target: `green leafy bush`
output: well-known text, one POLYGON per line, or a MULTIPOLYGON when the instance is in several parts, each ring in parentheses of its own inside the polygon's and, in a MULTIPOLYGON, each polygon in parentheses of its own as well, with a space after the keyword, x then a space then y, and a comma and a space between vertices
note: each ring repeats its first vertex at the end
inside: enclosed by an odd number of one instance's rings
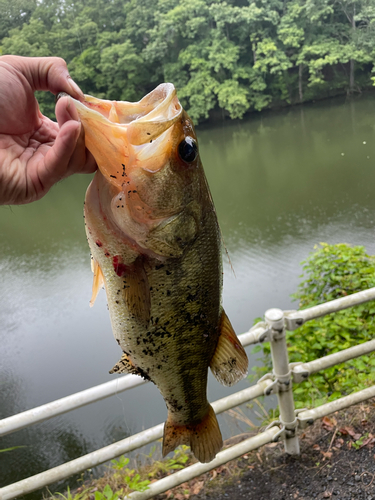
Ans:
MULTIPOLYGON (((112 465, 111 468, 115 471, 113 477, 118 480, 123 479, 130 490, 137 491, 144 491, 148 489, 148 485, 150 484, 150 480, 145 480, 141 481, 141 477, 140 474, 136 473, 134 469, 130 469, 125 466, 129 463, 129 458, 122 456, 117 460, 111 460, 112 465)), ((100 499, 94 499, 96 500, 101 500, 100 499)))
POLYGON ((151 478, 155 478, 161 475, 166 475, 170 474, 173 470, 182 469, 187 465, 190 457, 189 452, 190 448, 186 445, 182 445, 174 450, 174 454, 173 458, 163 459, 165 460, 159 461, 157 460, 153 461, 151 469, 148 475, 151 478))
POLYGON ((112 491, 111 487, 107 484, 104 489, 103 492, 96 491, 95 494, 95 500, 118 500, 119 496, 117 492, 116 493, 112 491))
MULTIPOLYGON (((375 256, 368 255, 362 246, 351 247, 346 244, 330 245, 322 242, 303 264, 304 278, 293 297, 299 301, 299 308, 303 309, 361 291, 375 286, 375 256)), ((290 362, 307 362, 370 340, 375 337, 375 301, 340 311, 306 323, 293 332, 287 332, 288 353, 290 362)), ((372 353, 325 370, 311 376, 307 381, 294 386, 296 407, 317 406, 371 385, 375 379, 375 354, 372 353)), ((264 366, 255 368, 256 375, 260 377, 271 370, 270 347, 268 343, 262 346, 264 366)))

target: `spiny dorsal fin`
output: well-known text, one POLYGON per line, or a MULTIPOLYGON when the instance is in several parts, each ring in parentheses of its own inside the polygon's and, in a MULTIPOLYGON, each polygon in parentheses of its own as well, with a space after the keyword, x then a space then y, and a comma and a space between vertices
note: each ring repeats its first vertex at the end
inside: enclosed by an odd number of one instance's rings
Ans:
POLYGON ((224 310, 222 312, 219 326, 220 334, 217 346, 213 357, 211 361, 210 366, 212 372, 219 382, 226 386, 232 386, 246 376, 248 367, 248 359, 245 351, 234 331, 232 326, 224 310))
POLYGON ((91 265, 93 273, 94 273, 92 290, 92 294, 90 302, 90 307, 92 307, 93 306, 100 289, 104 286, 104 277, 100 267, 96 260, 92 257, 91 265))

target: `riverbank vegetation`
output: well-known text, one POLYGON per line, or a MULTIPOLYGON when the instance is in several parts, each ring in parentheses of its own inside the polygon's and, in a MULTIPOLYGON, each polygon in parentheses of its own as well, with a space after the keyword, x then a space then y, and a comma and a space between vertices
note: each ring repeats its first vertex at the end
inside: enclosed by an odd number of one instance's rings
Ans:
MULTIPOLYGON (((326 243, 321 243, 303 264, 304 277, 294 298, 299 302, 298 308, 303 309, 358 292, 375 286, 375 256, 368 255, 362 246, 351 246, 344 244, 331 245, 326 243)), ((346 309, 320 318, 308 321, 296 330, 287 334, 289 362, 308 362, 373 339, 375 335, 375 302, 370 302, 346 309)), ((297 408, 318 406, 374 384, 375 378, 375 352, 335 366, 310 376, 308 380, 294 387, 293 392, 297 408)), ((256 379, 271 370, 271 364, 269 343, 255 350, 262 351, 264 356, 262 367, 255 367, 256 379)))
MULTIPOLYGON (((245 113, 273 106, 297 103, 345 92, 352 93, 372 86, 375 57, 375 0, 192 0, 188 2, 179 0, 0 0, 0 53, 28 56, 61 56, 67 61, 71 74, 86 92, 102 98, 121 100, 138 100, 162 81, 170 81, 177 87, 180 99, 196 123, 207 119, 218 111, 231 118, 242 118, 245 113)), ((39 97, 42 111, 52 113, 54 108, 52 97, 42 93, 39 97)))

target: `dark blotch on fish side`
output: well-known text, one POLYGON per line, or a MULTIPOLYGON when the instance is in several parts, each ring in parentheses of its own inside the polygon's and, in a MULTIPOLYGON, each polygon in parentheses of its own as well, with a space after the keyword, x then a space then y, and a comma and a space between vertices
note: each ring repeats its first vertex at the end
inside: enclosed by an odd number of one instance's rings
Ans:
POLYGON ((167 406, 174 410, 172 411, 177 411, 177 412, 182 410, 183 406, 178 404, 178 402, 176 398, 172 399, 172 397, 170 398, 166 398, 165 400, 167 404, 167 406))

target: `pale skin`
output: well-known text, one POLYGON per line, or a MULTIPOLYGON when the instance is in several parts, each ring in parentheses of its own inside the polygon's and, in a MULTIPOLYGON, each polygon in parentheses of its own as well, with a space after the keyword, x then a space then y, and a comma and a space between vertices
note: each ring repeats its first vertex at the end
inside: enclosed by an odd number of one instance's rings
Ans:
POLYGON ((83 93, 69 75, 65 60, 58 58, 31 58, 15 56, 1 56, 0 61, 0 205, 11 204, 25 204, 42 198, 56 182, 75 173, 93 173, 97 167, 94 159, 85 147, 84 138, 84 131, 75 108, 67 97, 58 100, 55 111, 57 123, 42 115, 34 95, 35 90, 49 91, 54 94, 64 92, 81 101, 83 100, 83 93))

